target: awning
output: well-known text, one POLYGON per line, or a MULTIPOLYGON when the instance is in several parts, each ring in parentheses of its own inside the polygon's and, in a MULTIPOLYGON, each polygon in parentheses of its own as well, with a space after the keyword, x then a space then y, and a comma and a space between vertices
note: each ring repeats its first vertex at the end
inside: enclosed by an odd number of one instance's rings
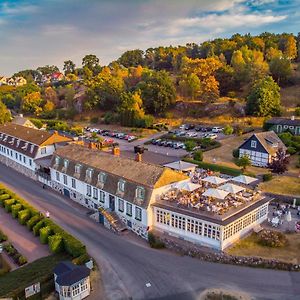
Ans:
POLYGON ((187 172, 188 171, 194 171, 197 166, 196 164, 191 163, 183 161, 176 161, 164 165, 164 167, 166 167, 170 168, 174 170, 187 172))
POLYGON ((186 181, 182 182, 179 182, 176 186, 179 190, 192 191, 193 191, 201 187, 201 185, 193 183, 190 181, 186 181))
POLYGON ((235 194, 244 190, 245 190, 245 188, 231 183, 227 183, 223 185, 218 187, 218 189, 220 189, 230 193, 235 194))
POLYGON ((202 181, 212 183, 210 184, 218 185, 222 184, 228 181, 229 180, 225 179, 215 176, 209 176, 203 179, 202 180, 202 181))
POLYGON ((202 194, 202 196, 210 197, 220 199, 222 200, 226 198, 226 196, 230 193, 222 190, 212 188, 210 189, 209 189, 202 194))
POLYGON ((238 176, 233 178, 230 180, 237 182, 245 184, 250 184, 256 181, 257 181, 257 179, 249 176, 244 175, 240 175, 238 176))

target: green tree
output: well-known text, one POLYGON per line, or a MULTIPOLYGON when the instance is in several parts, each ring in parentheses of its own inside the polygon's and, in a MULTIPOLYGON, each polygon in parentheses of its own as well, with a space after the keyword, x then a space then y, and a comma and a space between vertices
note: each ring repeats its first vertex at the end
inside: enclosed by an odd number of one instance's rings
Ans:
POLYGON ((130 67, 136 67, 139 65, 143 66, 142 65, 144 64, 144 60, 143 56, 144 52, 142 50, 136 49, 137 50, 133 50, 127 51, 121 55, 121 56, 118 60, 118 62, 122 65, 127 68, 130 67))
POLYGON ((247 167, 251 165, 251 161, 248 155, 245 155, 241 157, 236 160, 236 165, 242 168, 243 171, 245 171, 247 167))
POLYGON ((196 146, 197 145, 195 141, 191 140, 187 140, 185 143, 185 147, 188 152, 192 151, 196 146))
POLYGON ((64 74, 66 75, 70 74, 74 74, 75 72, 76 66, 74 62, 70 60, 66 60, 68 61, 64 61, 64 67, 63 65, 64 74))
POLYGON ((10 121, 11 119, 11 114, 9 110, 7 108, 1 100, 0 103, 0 124, 3 124, 10 121))
POLYGON ((143 101, 143 105, 148 113, 164 113, 169 106, 175 102, 176 93, 174 85, 172 80, 169 75, 166 71, 152 71, 144 74, 142 80, 136 87, 136 89, 141 91, 141 97, 143 101))
POLYGON ((275 83, 271 75, 257 81, 251 89, 249 96, 247 98, 246 110, 247 114, 261 117, 277 115, 280 113, 280 107, 281 103, 280 98, 280 88, 276 82, 275 83))
POLYGON ((191 97, 193 101, 196 98, 200 91, 201 87, 200 78, 199 80, 198 76, 194 73, 187 75, 185 73, 179 83, 179 85, 181 88, 183 94, 191 97))
POLYGON ((285 82, 291 76, 292 70, 291 62, 288 58, 284 57, 274 57, 270 62, 270 70, 271 74, 275 81, 279 84, 282 82, 285 82))
POLYGON ((225 135, 229 135, 233 134, 234 130, 232 126, 228 125, 226 125, 223 130, 223 132, 225 135))
POLYGON ((43 75, 48 75, 52 74, 56 72, 59 72, 59 68, 57 66, 53 65, 49 66, 51 65, 45 65, 47 66, 39 67, 38 66, 37 71, 41 73, 43 75))
POLYGON ((99 59, 96 55, 90 54, 85 56, 84 56, 82 60, 82 65, 83 69, 87 68, 88 69, 91 71, 92 71, 93 75, 95 75, 99 73, 101 68, 99 63, 100 63, 99 59))

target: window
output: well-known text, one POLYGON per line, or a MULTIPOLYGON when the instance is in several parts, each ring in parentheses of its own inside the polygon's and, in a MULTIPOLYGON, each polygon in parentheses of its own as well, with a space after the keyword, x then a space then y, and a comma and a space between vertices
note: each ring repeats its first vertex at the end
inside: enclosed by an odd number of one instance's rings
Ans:
POLYGON ((145 189, 142 187, 137 187, 136 190, 136 198, 143 200, 145 195, 145 189))
POLYGON ((86 177, 90 179, 92 178, 93 169, 89 168, 86 170, 86 177))
POLYGON ((91 196, 92 192, 92 189, 90 185, 87 185, 87 195, 90 196, 91 196))
MULTIPOLYGON (((57 155, 55 158, 55 165, 58 165, 60 161, 60 159, 57 155)), ((33 145, 32 144, 32 146, 33 146, 33 145)))
POLYGON ((69 162, 66 158, 64 161, 64 168, 68 168, 69 162))
POLYGON ((80 174, 81 169, 81 165, 77 164, 75 166, 75 173, 80 174))
POLYGON ((29 159, 29 165, 32 166, 32 159, 29 159))
POLYGON ((31 146, 30 152, 33 153, 34 147, 33 143, 31 146))
POLYGON ((123 180, 119 180, 118 185, 118 191, 120 192, 124 192, 125 190, 125 181, 123 180))
POLYGON ((23 156, 23 161, 26 165, 26 158, 27 157, 23 156))
POLYGON ((77 284, 73 286, 72 290, 72 294, 73 296, 77 296, 80 292, 80 284, 77 284))
POLYGON ((251 148, 256 148, 257 146, 257 142, 255 140, 251 140, 251 148))
POLYGON ((15 155, 16 159, 18 159, 18 154, 16 152, 15 155))
POLYGON ((68 184, 67 180, 67 176, 65 175, 63 175, 63 182, 66 186, 68 184))
POLYGON ((60 176, 59 172, 56 172, 56 180, 59 181, 60 181, 60 176))
POLYGON ((103 183, 104 184, 105 183, 106 175, 106 174, 102 172, 98 174, 98 181, 99 183, 103 183))
POLYGON ((120 199, 118 199, 118 209, 120 212, 124 212, 124 200, 120 199))
POLYGON ((98 189, 97 188, 93 188, 93 198, 98 200, 98 189))
POLYGON ((72 188, 76 189, 76 181, 73 177, 71 181, 72 188))
POLYGON ((41 154, 46 154, 46 147, 42 147, 41 150, 41 154))
POLYGON ((142 209, 138 207, 135 207, 135 219, 139 221, 143 220, 142 219, 142 209))
POLYGON ((21 140, 17 140, 16 147, 19 147, 20 141, 21 140))
POLYGON ((105 203, 105 193, 102 191, 100 191, 99 194, 100 198, 99 199, 100 202, 105 203))
POLYGON ((126 203, 126 213, 128 216, 132 216, 132 204, 128 203, 126 203))

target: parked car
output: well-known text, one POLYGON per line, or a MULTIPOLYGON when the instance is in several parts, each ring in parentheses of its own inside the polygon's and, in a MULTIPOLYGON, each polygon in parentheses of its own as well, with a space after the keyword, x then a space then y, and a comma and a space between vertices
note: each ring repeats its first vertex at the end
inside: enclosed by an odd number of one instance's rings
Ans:
POLYGON ((189 132, 185 134, 187 135, 185 136, 190 137, 196 137, 199 135, 195 132, 189 132))
POLYGON ((212 133, 208 134, 205 136, 206 138, 215 139, 219 136, 215 135, 217 134, 212 133))
POLYGON ((219 127, 213 127, 211 131, 214 133, 218 133, 222 132, 223 128, 219 127))
POLYGON ((138 145, 140 146, 134 146, 134 152, 136 153, 140 153, 140 154, 144 153, 145 150, 147 150, 144 146, 138 145))
POLYGON ((185 130, 186 125, 185 124, 181 124, 183 125, 179 126, 179 129, 183 130, 184 128, 185 130))
POLYGON ((195 128, 195 125, 193 124, 186 124, 184 129, 186 130, 190 130, 195 128))

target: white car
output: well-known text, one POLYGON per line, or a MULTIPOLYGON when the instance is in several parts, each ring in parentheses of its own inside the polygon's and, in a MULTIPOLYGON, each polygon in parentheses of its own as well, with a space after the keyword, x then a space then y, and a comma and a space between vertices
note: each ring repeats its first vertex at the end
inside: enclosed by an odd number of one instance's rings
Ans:
POLYGON ((218 133, 222 132, 223 128, 219 127, 213 127, 212 130, 213 133, 218 133))
POLYGON ((197 137, 197 133, 195 132, 189 132, 185 134, 187 135, 185 136, 190 137, 197 137))
POLYGON ((179 129, 184 130, 186 125, 184 124, 182 124, 179 128, 179 129))
POLYGON ((211 134, 207 134, 205 137, 205 138, 216 139, 218 136, 216 134, 212 133, 211 134))

